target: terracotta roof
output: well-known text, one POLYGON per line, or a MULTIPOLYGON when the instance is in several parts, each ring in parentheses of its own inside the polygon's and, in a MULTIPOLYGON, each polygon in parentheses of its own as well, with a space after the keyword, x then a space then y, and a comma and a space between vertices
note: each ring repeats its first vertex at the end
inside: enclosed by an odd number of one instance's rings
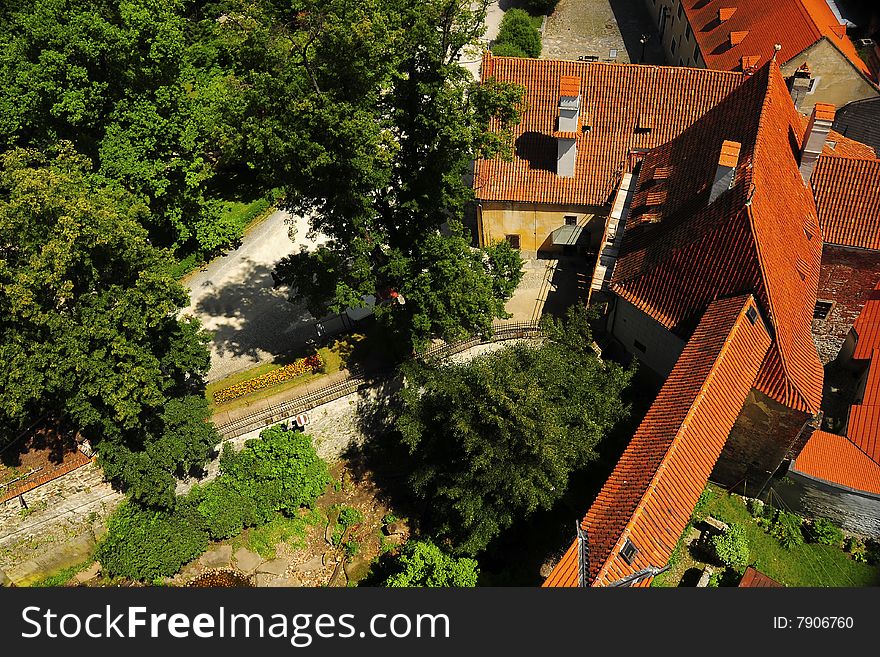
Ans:
POLYGON ((875 494, 880 494, 880 465, 863 452, 846 437, 823 431, 816 431, 807 443, 790 468, 794 471, 831 484, 875 494))
POLYGON ((824 0, 708 0, 682 0, 694 36, 707 67, 723 70, 735 70, 742 65, 741 58, 758 56, 762 65, 773 57, 775 43, 783 47, 779 54, 780 63, 787 62, 824 37, 834 44, 859 71, 870 77, 869 68, 859 56, 853 44, 824 0), (723 21, 719 13, 726 9, 730 15, 723 21))
POLYGON ((854 326, 858 338, 853 358, 857 360, 869 360, 865 387, 861 403, 851 406, 849 414, 846 437, 822 431, 815 432, 791 467, 796 471, 830 483, 865 492, 880 494, 880 284, 878 284, 862 311, 854 326))
POLYGON ((629 152, 634 149, 650 149, 675 137, 723 99, 743 81, 743 74, 711 70, 609 63, 594 63, 498 57, 487 54, 482 63, 483 80, 493 77, 499 81, 514 82, 525 86, 527 108, 520 124, 514 128, 514 157, 512 161, 498 159, 477 161, 474 185, 477 197, 482 200, 537 202, 582 205, 603 205, 613 196, 622 171, 627 170, 629 152), (585 128, 576 137, 577 158, 574 178, 561 178, 556 173, 557 144, 553 136, 557 125, 560 87, 563 79, 570 76, 578 78, 581 97, 580 125, 585 128))
MULTIPOLYGON (((874 148, 867 144, 845 136, 838 132, 832 129, 830 130, 822 152, 822 156, 827 156, 839 155, 837 156, 859 159, 876 159, 877 154, 874 148)), ((804 117, 805 126, 810 117, 804 117)))
POLYGON ((812 176, 811 181, 824 241, 835 244, 880 250, 880 159, 859 159, 847 157, 822 155, 818 160, 812 176))
MULTIPOLYGON (((649 566, 662 567, 667 563, 718 458, 771 342, 763 322, 758 315, 753 297, 747 295, 715 301, 710 304, 668 378, 618 463, 582 522, 588 536, 590 581, 593 586, 608 585, 649 566), (628 539, 638 550, 630 563, 619 553, 628 539)), ((543 586, 578 586, 576 545, 572 545, 546 581, 543 586)))
POLYGON ((783 587, 780 583, 751 566, 748 566, 742 577, 738 586, 741 587, 764 588, 768 588, 783 587))
POLYGON ((580 93, 580 77, 575 75, 560 76, 559 92, 560 96, 577 97, 580 93))
POLYGON ((734 92, 675 139, 645 155, 611 289, 668 328, 685 337, 707 304, 722 296, 754 292, 773 327, 775 337, 756 387, 791 408, 815 413, 821 405, 823 370, 810 332, 822 251, 818 220, 812 195, 803 184, 793 143, 800 145, 805 125, 796 111, 776 63, 762 67, 734 92), (707 206, 723 141, 728 140, 742 143, 732 187, 707 206), (648 193, 667 189, 667 202, 650 210, 660 214, 660 222, 649 224, 639 222, 648 193), (658 167, 671 167, 672 173, 665 180, 654 180, 652 172, 658 167))

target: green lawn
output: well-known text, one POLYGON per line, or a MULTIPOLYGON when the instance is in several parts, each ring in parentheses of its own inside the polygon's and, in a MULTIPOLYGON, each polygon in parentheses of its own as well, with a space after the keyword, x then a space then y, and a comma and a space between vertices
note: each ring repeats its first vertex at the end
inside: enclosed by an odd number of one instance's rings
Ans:
MULTIPOLYGON (((746 530, 750 548, 750 563, 758 570, 786 586, 793 587, 859 587, 880 585, 880 565, 871 565, 853 561, 848 554, 838 547, 807 543, 790 549, 783 548, 778 541, 763 530, 751 516, 742 499, 710 484, 708 488, 709 498, 702 510, 695 515, 698 519, 710 515, 729 524, 738 523, 746 530)), ((668 575, 656 578, 654 584, 658 586, 676 586, 683 571, 690 567, 702 567, 701 563, 695 561, 680 542, 676 555, 670 562, 672 566, 668 575)))

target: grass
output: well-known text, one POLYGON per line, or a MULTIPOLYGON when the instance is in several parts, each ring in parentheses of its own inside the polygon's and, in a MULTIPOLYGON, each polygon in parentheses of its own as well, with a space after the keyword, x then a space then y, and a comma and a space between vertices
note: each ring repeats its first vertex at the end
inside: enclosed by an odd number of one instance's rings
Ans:
POLYGON ((310 510, 302 517, 288 517, 278 512, 275 518, 268 523, 259 527, 249 528, 231 540, 233 550, 244 547, 258 554, 263 558, 269 560, 276 558, 276 546, 280 543, 288 542, 295 548, 303 546, 308 526, 317 524, 323 521, 323 517, 321 513, 315 510, 310 510))
MULTIPOLYGON (((750 547, 750 565, 784 585, 791 587, 853 587, 876 586, 880 583, 880 566, 855 562, 839 547, 808 543, 787 549, 760 527, 752 517, 740 496, 729 495, 722 489, 710 484, 708 500, 697 519, 710 515, 728 524, 738 523, 745 529, 750 547)), ((670 561, 670 573, 655 578, 654 586, 677 586, 683 564, 699 566, 703 565, 692 559, 680 540, 670 561)))
POLYGON ((253 403, 306 384, 327 375, 340 371, 346 367, 352 353, 364 336, 360 334, 351 334, 335 340, 329 346, 320 348, 318 352, 324 363, 323 371, 306 373, 295 378, 254 392, 222 404, 216 404, 213 400, 214 392, 278 369, 296 359, 287 359, 276 362, 263 364, 208 384, 205 390, 205 395, 210 405, 212 413, 237 409, 248 406, 253 403))
POLYGON ((56 587, 63 586, 72 580, 75 575, 89 566, 94 562, 91 558, 81 563, 75 564, 35 582, 29 586, 34 587, 56 587))

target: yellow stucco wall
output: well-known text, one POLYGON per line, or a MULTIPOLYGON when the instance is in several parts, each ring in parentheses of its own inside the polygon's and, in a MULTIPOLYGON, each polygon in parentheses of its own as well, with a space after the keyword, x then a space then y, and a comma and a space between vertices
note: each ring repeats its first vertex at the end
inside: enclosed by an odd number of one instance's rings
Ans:
POLYGON ((805 61, 809 66, 812 76, 816 80, 813 92, 805 95, 798 109, 809 114, 816 103, 829 103, 839 108, 851 101, 880 95, 876 87, 870 84, 839 50, 826 39, 822 39, 780 68, 784 76, 789 78, 805 61))
POLYGON ((481 202, 478 217, 481 244, 486 245, 505 240, 507 235, 519 235, 520 250, 527 254, 533 254, 540 250, 549 252, 562 251, 561 247, 555 247, 550 244, 551 233, 556 229, 566 225, 565 216, 577 216, 576 225, 584 227, 590 234, 590 246, 594 249, 598 247, 603 233, 608 209, 594 206, 574 206, 528 203, 502 202, 481 202))

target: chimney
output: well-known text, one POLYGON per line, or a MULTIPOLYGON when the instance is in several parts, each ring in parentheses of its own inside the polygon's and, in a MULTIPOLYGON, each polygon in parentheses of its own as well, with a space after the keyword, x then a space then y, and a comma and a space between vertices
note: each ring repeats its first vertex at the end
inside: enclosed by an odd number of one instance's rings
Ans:
POLYGON ((812 77, 810 69, 806 62, 799 67, 789 79, 789 87, 791 96, 796 108, 800 109, 800 105, 803 99, 810 90, 812 82, 812 77))
POLYGON ((800 157, 800 172, 805 183, 808 185, 817 160, 824 146, 835 115, 835 106, 824 103, 817 103, 814 107, 804 137, 800 157))
POLYGON ((574 177, 577 154, 576 139, 579 128, 580 100, 580 86, 581 80, 579 76, 561 76, 559 90, 558 124, 556 133, 557 143, 557 174, 561 177, 574 177))
POLYGON ((722 193, 730 189, 733 183, 735 173, 740 153, 741 143, 727 140, 722 143, 721 150, 714 179, 710 193, 709 204, 713 203, 722 193))
POLYGON ((728 20, 732 17, 736 10, 736 8, 723 7, 718 9, 718 15, 717 17, 720 24, 728 20))
POLYGON ((735 46, 742 42, 749 33, 748 31, 732 31, 729 35, 729 41, 731 47, 735 46))

